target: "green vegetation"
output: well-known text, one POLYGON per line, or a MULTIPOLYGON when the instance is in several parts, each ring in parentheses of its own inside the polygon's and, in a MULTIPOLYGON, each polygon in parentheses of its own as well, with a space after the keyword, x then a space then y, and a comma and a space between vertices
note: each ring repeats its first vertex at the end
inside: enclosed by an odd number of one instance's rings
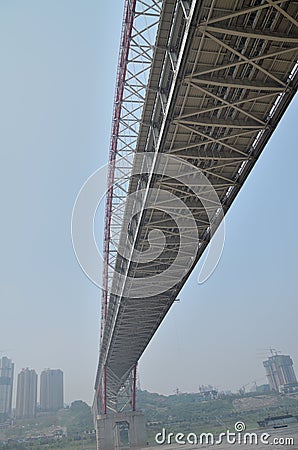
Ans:
POLYGON ((83 433, 85 431, 89 431, 94 428, 92 416, 91 409, 84 401, 79 400, 72 403, 69 409, 59 411, 58 416, 58 423, 59 425, 67 427, 67 432, 68 436, 72 436, 83 433))
POLYGON ((288 412, 298 416, 298 398, 286 396, 274 393, 265 395, 261 394, 251 393, 244 395, 231 395, 227 396, 223 395, 214 400, 202 400, 201 394, 185 394, 166 396, 151 393, 144 391, 140 391, 137 396, 138 400, 138 409, 142 409, 147 421, 148 436, 150 444, 154 445, 154 436, 164 428, 174 433, 180 432, 185 433, 193 432, 197 434, 205 432, 219 433, 228 429, 234 432, 234 424, 238 421, 243 421, 248 429, 258 428, 257 421, 269 415, 273 416, 283 414, 288 412))
MULTIPOLYGON (((298 396, 287 396, 273 393, 269 394, 261 394, 251 393, 244 395, 222 395, 213 400, 207 400, 202 398, 199 393, 166 396, 139 390, 137 396, 139 410, 142 410, 147 421, 148 439, 150 444, 154 444, 154 436, 164 428, 173 433, 181 432, 186 434, 190 432, 198 434, 205 432, 219 433, 228 429, 233 430, 235 422, 244 421, 248 430, 258 428, 257 421, 266 417, 283 414, 287 412, 298 416, 298 396)), ((87 450, 96 450, 91 409, 85 402, 79 400, 72 403, 70 407, 60 411, 56 414, 39 414, 37 419, 17 421, 11 428, 0 430, 0 450, 40 450, 53 449, 76 450, 82 449, 87 450)))
POLYGON ((43 413, 39 414, 37 418, 28 420, 19 420, 11 427, 6 429, 0 430, 0 450, 40 450, 53 449, 76 450, 80 449, 89 450, 96 450, 95 440, 95 436, 92 432, 94 427, 91 412, 91 408, 84 402, 79 400, 72 403, 70 407, 60 411, 56 414, 47 414, 43 413))
POLYGON ((66 440, 64 441, 59 441, 44 443, 41 442, 37 444, 27 443, 22 443, 12 442, 8 444, 0 445, 1 450, 42 450, 51 449, 56 450, 60 449, 67 450, 96 450, 96 446, 95 442, 90 442, 86 440, 78 441, 74 441, 66 440))

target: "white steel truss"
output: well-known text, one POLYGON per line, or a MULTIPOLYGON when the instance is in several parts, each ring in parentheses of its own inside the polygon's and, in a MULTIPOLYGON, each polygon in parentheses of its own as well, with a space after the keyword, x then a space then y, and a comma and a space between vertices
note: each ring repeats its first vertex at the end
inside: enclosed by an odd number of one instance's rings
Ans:
MULTIPOLYGON (((106 208, 105 241, 104 254, 105 258, 104 289, 103 309, 107 308, 109 287, 112 281, 125 205, 124 201, 128 192, 129 180, 131 171, 146 94, 146 89, 153 59, 154 44, 161 11, 161 0, 150 0, 146 1, 136 0, 126 0, 118 67, 111 140, 107 197, 106 208)), ((103 310, 103 320, 106 314, 103 310)), ((104 319, 101 326, 104 327, 104 319)))
MULTIPOLYGON (((105 328, 107 310, 109 302, 109 292, 112 281, 117 255, 117 248, 120 236, 126 198, 128 191, 130 176, 145 99, 147 86, 153 59, 154 45, 161 12, 161 0, 126 0, 125 5, 118 66, 111 137, 107 194, 104 245, 104 261, 101 330, 101 339, 105 328)), ((96 407, 96 411, 107 412, 107 399, 106 374, 101 379, 100 383, 96 382, 97 395, 101 398, 96 407)), ((116 409, 110 405, 112 410, 116 409)))

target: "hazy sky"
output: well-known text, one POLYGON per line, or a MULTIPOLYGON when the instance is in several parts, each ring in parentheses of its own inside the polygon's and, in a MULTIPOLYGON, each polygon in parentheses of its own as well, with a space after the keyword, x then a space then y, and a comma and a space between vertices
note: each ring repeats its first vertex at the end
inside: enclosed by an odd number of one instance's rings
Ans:
MULTIPOLYGON (((14 359, 17 374, 23 367, 35 368, 39 374, 44 367, 61 368, 65 374, 65 401, 82 399, 91 404, 98 354, 100 309, 100 292, 85 276, 76 261, 71 245, 70 224, 72 208, 79 189, 89 175, 107 161, 108 156, 115 80, 122 16, 123 2, 105 2, 101 0, 14 0, 0 2, 0 34, 1 60, 0 83, 0 139, 2 160, 1 193, 1 277, 0 352, 14 359)), ((177 387, 183 391, 196 391, 200 384, 212 384, 222 389, 236 389, 255 380, 260 384, 265 381, 262 361, 271 347, 291 355, 298 373, 297 322, 297 255, 298 251, 297 226, 297 110, 298 102, 296 97, 226 218, 226 242, 223 255, 216 271, 204 285, 197 285, 197 269, 180 295, 181 302, 174 305, 141 360, 139 367, 141 388, 169 394, 177 387)), ((101 241, 103 229, 101 224, 96 231, 101 241)))

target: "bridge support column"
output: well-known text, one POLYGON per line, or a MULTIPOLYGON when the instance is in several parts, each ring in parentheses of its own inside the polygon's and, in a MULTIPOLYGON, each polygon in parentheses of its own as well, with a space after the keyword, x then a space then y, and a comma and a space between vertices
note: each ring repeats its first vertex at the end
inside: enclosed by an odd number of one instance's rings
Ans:
POLYGON ((131 412, 127 412, 101 415, 97 416, 96 421, 97 450, 109 450, 132 449, 141 449, 147 447, 147 439, 145 423, 145 419, 142 413, 137 411, 133 411, 131 412))

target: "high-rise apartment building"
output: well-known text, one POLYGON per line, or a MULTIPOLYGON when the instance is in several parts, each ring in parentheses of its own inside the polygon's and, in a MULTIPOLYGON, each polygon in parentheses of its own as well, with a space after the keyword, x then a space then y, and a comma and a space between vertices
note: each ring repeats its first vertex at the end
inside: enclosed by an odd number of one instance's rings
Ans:
POLYGON ((280 355, 276 353, 271 356, 265 361, 263 363, 271 390, 280 391, 284 386, 293 385, 297 384, 297 381, 293 366, 293 362, 289 355, 280 355))
POLYGON ((10 359, 5 356, 0 359, 0 422, 5 420, 11 416, 12 408, 12 398, 13 386, 14 368, 14 364, 11 359, 10 359))
POLYGON ((17 387, 16 412, 16 418, 31 418, 35 417, 36 413, 37 395, 37 376, 36 371, 32 369, 26 368, 21 371, 18 376, 17 387))
POLYGON ((46 369, 41 373, 40 380, 40 407, 41 411, 56 411, 62 408, 64 403, 63 394, 63 372, 59 369, 46 369))

